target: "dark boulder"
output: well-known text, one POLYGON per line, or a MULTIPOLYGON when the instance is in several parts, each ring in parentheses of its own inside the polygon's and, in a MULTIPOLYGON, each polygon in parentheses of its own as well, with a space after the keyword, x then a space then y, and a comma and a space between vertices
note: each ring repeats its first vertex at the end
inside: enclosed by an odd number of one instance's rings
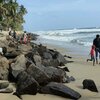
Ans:
POLYGON ((33 52, 27 52, 29 53, 25 54, 25 57, 29 59, 30 60, 35 63, 33 58, 34 54, 33 52))
POLYGON ((60 83, 50 82, 52 83, 50 83, 44 87, 42 89, 41 87, 40 93, 51 94, 52 94, 64 97, 69 98, 76 100, 80 98, 81 96, 79 93, 72 89, 60 83))
POLYGON ((59 65, 59 63, 57 59, 43 59, 42 62, 43 65, 47 67, 49 66, 58 67, 59 65))
POLYGON ((48 83, 50 80, 49 76, 42 70, 34 64, 31 64, 26 70, 26 72, 34 78, 40 85, 44 85, 48 83))
POLYGON ((86 79, 84 80, 83 81, 83 89, 87 89, 94 92, 98 92, 97 88, 94 81, 90 79, 86 79))
POLYGON ((46 59, 52 59, 52 55, 48 52, 43 52, 43 58, 46 59))
POLYGON ((67 61, 61 53, 57 52, 57 59, 59 63, 64 65, 65 63, 66 65, 67 61))
POLYGON ((39 85, 38 84, 36 80, 25 72, 26 71, 23 71, 20 73, 19 74, 17 77, 18 82, 17 80, 17 86, 16 93, 13 93, 16 95, 20 97, 20 95, 27 94, 29 94, 36 95, 36 94, 38 90, 39 85))
POLYGON ((10 53, 5 53, 5 55, 4 56, 8 59, 16 58, 18 55, 15 53, 8 52, 10 53))
POLYGON ((50 77, 51 81, 56 82, 63 82, 67 81, 67 74, 65 73, 66 72, 61 69, 59 69, 52 67, 48 66, 50 67, 45 67, 43 68, 45 73, 50 77))
POLYGON ((46 46, 44 46, 41 44, 40 44, 37 49, 38 52, 41 57, 43 57, 43 53, 47 51, 47 50, 46 46))
POLYGON ((70 72, 68 68, 66 67, 62 68, 64 71, 70 72))

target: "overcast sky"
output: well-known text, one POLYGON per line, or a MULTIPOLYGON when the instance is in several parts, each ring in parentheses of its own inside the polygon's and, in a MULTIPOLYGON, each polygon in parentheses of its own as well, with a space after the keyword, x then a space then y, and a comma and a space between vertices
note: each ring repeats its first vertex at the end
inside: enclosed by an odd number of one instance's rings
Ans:
POLYGON ((26 22, 24 25, 24 30, 28 31, 45 30, 63 29, 72 28, 90 27, 100 27, 100 0, 18 0, 19 3, 23 5, 24 5, 28 12, 24 17, 26 22))

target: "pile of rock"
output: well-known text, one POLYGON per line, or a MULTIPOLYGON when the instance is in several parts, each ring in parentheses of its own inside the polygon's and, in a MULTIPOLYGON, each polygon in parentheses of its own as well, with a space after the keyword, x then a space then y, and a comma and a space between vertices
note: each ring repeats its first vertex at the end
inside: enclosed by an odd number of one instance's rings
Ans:
MULTIPOLYGON (((21 95, 24 94, 35 94, 40 91, 42 90, 42 88, 51 82, 57 82, 53 84, 53 88, 50 88, 50 90, 54 95, 54 91, 58 91, 60 89, 59 93, 65 93, 67 97, 67 87, 62 84, 59 85, 63 88, 56 89, 59 87, 58 81, 60 83, 70 82, 71 81, 69 76, 66 73, 64 69, 60 68, 60 66, 64 66, 68 61, 66 60, 62 54, 57 51, 50 49, 49 49, 41 44, 39 45, 32 43, 31 45, 29 44, 21 44, 11 38, 7 37, 6 41, 6 46, 2 44, 3 49, 5 47, 4 52, 4 54, 0 56, 0 79, 5 80, 14 81, 17 85, 16 91, 14 94, 21 98, 21 95), (65 90, 64 88, 65 86, 66 88, 65 90), (58 85, 57 86, 57 87, 54 86, 58 85)), ((81 97, 81 95, 75 91, 71 89, 68 88, 68 92, 69 91, 75 96, 69 96, 70 94, 69 92, 68 97, 72 98, 77 99, 81 97), (75 92, 71 92, 71 91, 73 91, 75 92)))

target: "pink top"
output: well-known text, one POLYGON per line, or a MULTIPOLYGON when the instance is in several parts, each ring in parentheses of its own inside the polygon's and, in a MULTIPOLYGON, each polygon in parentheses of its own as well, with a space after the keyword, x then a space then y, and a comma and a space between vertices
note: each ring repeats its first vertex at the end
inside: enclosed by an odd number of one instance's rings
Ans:
POLYGON ((95 54, 95 50, 92 48, 90 52, 91 56, 94 56, 95 54))

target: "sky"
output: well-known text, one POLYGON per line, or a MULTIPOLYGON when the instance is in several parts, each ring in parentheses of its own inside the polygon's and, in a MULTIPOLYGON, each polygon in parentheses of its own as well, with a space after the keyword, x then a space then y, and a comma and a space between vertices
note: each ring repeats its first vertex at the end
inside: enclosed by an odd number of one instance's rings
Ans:
POLYGON ((100 0, 16 0, 20 3, 19 4, 25 5, 23 6, 27 9, 28 13, 24 16, 25 20, 24 26, 24 30, 31 32, 34 31, 41 31, 48 30, 65 29, 74 28, 91 27, 100 27, 100 0))

